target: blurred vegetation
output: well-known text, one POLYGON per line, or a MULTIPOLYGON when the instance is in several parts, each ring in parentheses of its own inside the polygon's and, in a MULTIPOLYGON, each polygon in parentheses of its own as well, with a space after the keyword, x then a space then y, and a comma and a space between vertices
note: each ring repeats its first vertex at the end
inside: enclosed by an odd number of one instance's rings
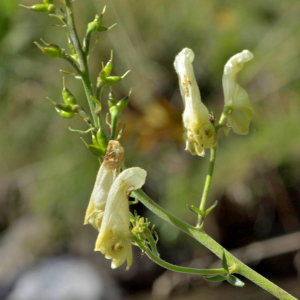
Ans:
MULTIPOLYGON (((210 199, 211 204, 217 199, 222 201, 206 223, 206 231, 229 248, 242 246, 252 241, 299 230, 300 201, 300 130, 300 50, 299 1, 261 0, 253 1, 155 0, 151 1, 117 0, 102 1, 90 0, 77 0, 74 5, 79 35, 83 37, 88 22, 107 5, 103 24, 109 26, 117 21, 118 26, 106 33, 101 33, 99 45, 90 56, 90 66, 94 82, 103 62, 109 60, 110 50, 114 50, 114 74, 123 74, 128 68, 132 72, 113 90, 118 98, 124 97, 133 88, 130 105, 124 112, 121 124, 127 123, 122 141, 127 151, 127 165, 144 167, 148 173, 145 190, 167 210, 188 222, 195 223, 196 217, 186 208, 186 204, 198 205, 200 199, 209 158, 208 150, 205 159, 192 156, 183 150, 181 117, 183 108, 173 65, 175 55, 185 47, 192 48, 195 53, 194 69, 204 103, 219 117, 223 107, 222 76, 224 65, 231 56, 244 49, 250 49, 255 58, 245 66, 239 77, 240 83, 247 91, 256 111, 249 136, 221 135, 210 199)), ((97 159, 88 152, 77 134, 69 131, 67 126, 84 130, 86 125, 80 120, 61 119, 45 96, 61 103, 62 75, 58 69, 71 70, 66 62, 45 57, 33 43, 42 37, 46 42, 58 44, 67 50, 66 36, 63 28, 50 26, 58 21, 45 15, 19 8, 17 0, 0 0, 0 122, 1 126, 0 187, 0 226, 3 236, 25 216, 40 216, 50 224, 45 238, 49 243, 38 255, 53 254, 66 251, 84 255, 92 252, 96 235, 92 228, 82 226, 85 211, 99 165, 97 159)), ((201 246, 167 225, 148 212, 139 204, 136 208, 151 219, 160 235, 160 250, 187 248, 181 256, 166 252, 163 256, 177 263, 199 255, 201 246)), ((88 110, 81 82, 67 76, 66 84, 81 104, 88 110)), ((34 5, 36 0, 22 0, 23 5, 34 5)), ((107 89, 102 96, 105 101, 107 89)))

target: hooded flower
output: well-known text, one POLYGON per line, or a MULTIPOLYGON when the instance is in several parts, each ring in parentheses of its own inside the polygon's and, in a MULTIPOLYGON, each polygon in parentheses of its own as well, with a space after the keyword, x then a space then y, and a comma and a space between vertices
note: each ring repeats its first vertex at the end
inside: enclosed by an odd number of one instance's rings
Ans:
POLYGON ((252 59, 254 55, 249 51, 244 49, 244 51, 235 55, 229 59, 224 68, 223 81, 224 98, 225 102, 225 108, 229 109, 228 121, 228 125, 233 128, 233 130, 235 133, 243 135, 248 134, 249 130, 249 124, 253 116, 253 108, 248 96, 247 92, 238 84, 237 80, 237 76, 240 71, 243 67, 244 63, 252 59))
POLYGON ((181 93, 185 107, 183 114, 184 138, 186 142, 186 149, 194 155, 205 156, 205 148, 211 148, 215 146, 217 142, 217 137, 214 126, 210 121, 210 116, 208 110, 201 100, 200 93, 195 77, 192 64, 194 58, 194 54, 192 50, 185 47, 175 58, 174 66, 179 78, 179 84, 181 93))
POLYGON ((86 213, 84 223, 85 224, 91 223, 95 229, 100 230, 109 191, 114 181, 120 172, 120 168, 123 163, 125 159, 125 153, 123 148, 118 141, 112 140, 109 143, 107 150, 107 153, 101 166, 99 170, 89 203, 86 213))
POLYGON ((145 181, 146 175, 146 171, 137 167, 124 170, 121 174, 119 174, 111 187, 109 192, 107 202, 101 227, 95 246, 95 251, 101 251, 107 259, 112 259, 111 268, 116 268, 123 264, 127 259, 127 268, 128 270, 132 262, 132 252, 130 223, 129 206, 128 198, 132 191, 141 188, 145 181))

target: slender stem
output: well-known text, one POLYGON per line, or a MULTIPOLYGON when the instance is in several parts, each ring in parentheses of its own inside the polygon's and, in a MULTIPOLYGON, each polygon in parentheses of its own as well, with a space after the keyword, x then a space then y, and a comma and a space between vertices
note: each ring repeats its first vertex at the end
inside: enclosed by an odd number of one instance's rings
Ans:
POLYGON ((139 199, 145 206, 158 216, 170 224, 174 226, 192 237, 198 241, 203 245, 210 250, 217 256, 222 259, 222 248, 225 252, 228 264, 236 267, 234 272, 242 275, 261 287, 279 299, 284 300, 297 300, 296 298, 289 294, 285 291, 247 266, 231 254, 209 236, 202 230, 200 230, 188 224, 174 216, 169 213, 157 204, 151 199, 141 190, 137 190, 133 192, 135 197, 139 199))
POLYGON ((118 122, 118 116, 112 116, 111 123, 111 140, 114 140, 116 135, 116 133, 118 122))
POLYGON ((78 67, 76 63, 69 55, 66 55, 62 58, 64 59, 70 63, 79 75, 81 75, 81 71, 78 67))
POLYGON ((67 26, 69 31, 70 37, 71 38, 76 52, 78 56, 81 73, 82 80, 90 108, 91 112, 94 122, 94 124, 97 124, 97 117, 95 111, 95 104, 91 98, 93 95, 89 73, 87 58, 83 50, 79 40, 75 25, 74 19, 74 15, 72 9, 72 5, 70 0, 65 0, 67 11, 67 26))
POLYGON ((150 244, 151 249, 154 255, 158 257, 159 257, 159 254, 157 250, 156 243, 153 237, 153 235, 152 235, 147 238, 150 244))
MULTIPOLYGON (((217 148, 217 144, 215 147, 211 148, 210 157, 210 162, 208 172, 207 174, 203 192, 202 195, 199 208, 204 212, 205 212, 206 202, 207 204, 208 195, 211 184, 212 178, 215 163, 217 148)), ((218 131, 223 125, 227 117, 229 110, 228 108, 224 108, 218 124, 216 127, 216 133, 218 133, 218 131)), ((196 227, 199 228, 202 226, 203 221, 204 221, 202 216, 198 215, 196 227)))
POLYGON ((91 38, 91 34, 87 34, 84 41, 84 48, 85 46, 84 52, 86 56, 89 54, 90 44, 91 38))
MULTIPOLYGON (((208 197, 208 193, 211 185, 212 177, 215 163, 217 147, 216 145, 215 147, 211 148, 210 160, 209 169, 207 174, 204 188, 200 204, 199 208, 204 212, 205 212, 205 209, 208 197)), ((197 223, 196 227, 200 227, 203 221, 203 217, 200 215, 198 215, 197 223)))
POLYGON ((150 250, 146 245, 139 240, 139 238, 132 234, 132 238, 142 251, 143 250, 147 255, 147 256, 157 264, 169 270, 182 273, 195 274, 204 275, 221 274, 228 273, 223 268, 217 269, 198 269, 183 267, 171 264, 161 259, 153 253, 150 250))

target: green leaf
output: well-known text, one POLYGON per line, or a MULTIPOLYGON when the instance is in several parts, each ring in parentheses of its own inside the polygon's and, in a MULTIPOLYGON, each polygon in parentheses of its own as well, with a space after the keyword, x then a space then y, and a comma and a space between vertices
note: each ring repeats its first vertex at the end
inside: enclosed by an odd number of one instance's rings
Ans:
POLYGON ((224 268, 227 272, 228 274, 229 272, 229 270, 226 257, 225 254, 224 249, 222 249, 222 254, 223 252, 222 257, 222 264, 223 270, 224 268))
POLYGON ((215 275, 217 276, 209 277, 203 276, 204 279, 208 281, 218 282, 222 281, 227 280, 226 276, 219 275, 215 275))
POLYGON ((207 216, 217 205, 218 204, 218 200, 216 200, 214 204, 209 208, 207 209, 205 213, 206 215, 207 216))
POLYGON ((205 214, 204 211, 203 211, 200 209, 192 205, 187 204, 187 207, 194 213, 198 215, 201 215, 203 218, 205 214))
POLYGON ((244 283, 239 279, 236 277, 232 275, 228 275, 227 277, 227 281, 231 284, 238 287, 242 287, 246 284, 244 283))

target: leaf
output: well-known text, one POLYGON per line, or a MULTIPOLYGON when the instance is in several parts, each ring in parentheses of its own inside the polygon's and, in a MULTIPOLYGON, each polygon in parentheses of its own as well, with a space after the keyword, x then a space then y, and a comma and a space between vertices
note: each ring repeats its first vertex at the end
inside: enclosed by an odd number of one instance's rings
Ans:
POLYGON ((218 200, 216 200, 214 204, 209 208, 206 210, 205 214, 206 216, 217 206, 218 202, 218 200))
POLYGON ((225 252, 223 248, 222 250, 222 254, 223 252, 222 259, 222 264, 223 270, 224 268, 227 272, 228 274, 229 272, 227 261, 225 254, 225 252))
POLYGON ((205 214, 204 211, 203 211, 192 205, 187 204, 187 207, 194 213, 198 215, 201 215, 203 218, 205 214))
POLYGON ((246 284, 244 283, 239 279, 236 277, 232 275, 228 275, 227 277, 227 281, 231 284, 238 287, 242 287, 246 284))
POLYGON ((222 281, 227 280, 226 276, 218 275, 210 277, 203 276, 204 279, 208 281, 218 282, 222 281))

